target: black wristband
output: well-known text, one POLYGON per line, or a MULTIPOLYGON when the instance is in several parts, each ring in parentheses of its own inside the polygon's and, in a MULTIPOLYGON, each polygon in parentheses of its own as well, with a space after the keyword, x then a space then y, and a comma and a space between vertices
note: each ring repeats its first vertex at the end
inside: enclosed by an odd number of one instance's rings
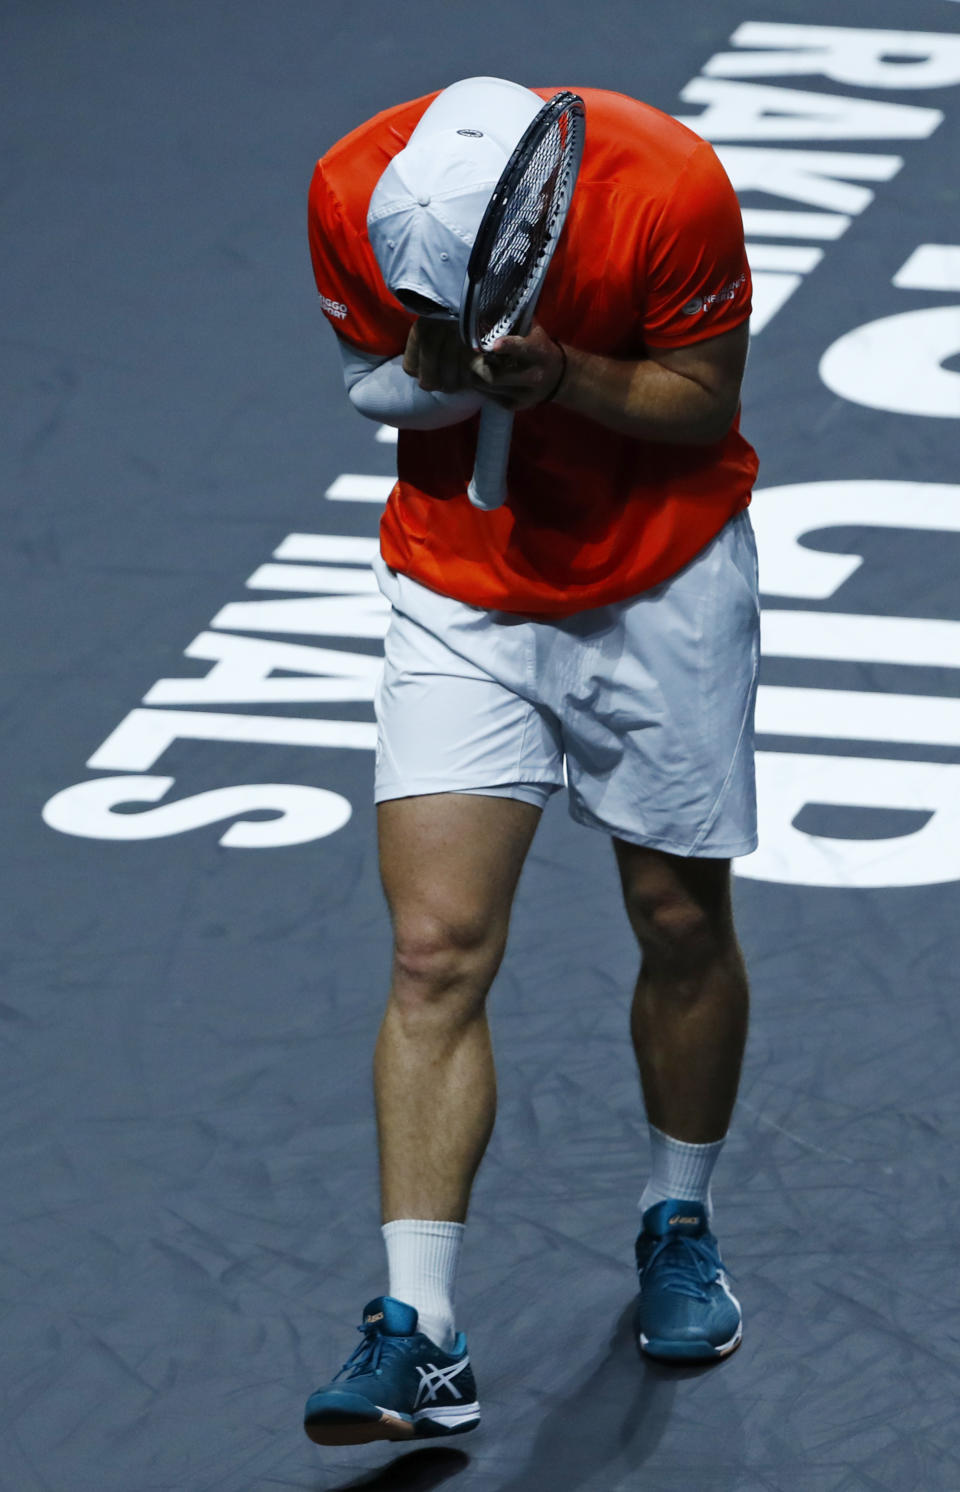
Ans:
POLYGON ((542 403, 551 402, 559 392, 565 379, 568 367, 568 362, 566 350, 563 344, 555 339, 551 339, 560 351, 562 360, 562 367, 558 378, 551 392, 541 401, 542 403))

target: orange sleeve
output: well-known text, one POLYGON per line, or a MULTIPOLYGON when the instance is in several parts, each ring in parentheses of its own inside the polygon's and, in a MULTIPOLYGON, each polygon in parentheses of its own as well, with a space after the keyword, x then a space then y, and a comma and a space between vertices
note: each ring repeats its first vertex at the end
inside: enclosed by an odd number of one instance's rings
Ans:
POLYGON ((733 189, 713 149, 702 141, 686 162, 652 232, 649 247, 644 335, 649 346, 671 348, 692 344, 734 329, 749 316, 751 308, 751 278, 744 245, 741 211, 733 189))
POLYGON ((365 231, 365 206, 363 202, 362 229, 351 221, 351 215, 328 182, 321 160, 314 171, 308 198, 308 227, 311 258, 321 307, 338 336, 358 348, 376 356, 393 357, 403 352, 412 320, 386 290, 365 231))

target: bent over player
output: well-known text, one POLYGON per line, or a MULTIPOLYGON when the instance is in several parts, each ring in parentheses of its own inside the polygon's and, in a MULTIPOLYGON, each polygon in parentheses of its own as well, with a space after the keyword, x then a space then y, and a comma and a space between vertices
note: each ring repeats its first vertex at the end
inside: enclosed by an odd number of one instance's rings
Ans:
POLYGON ((376 790, 381 867, 394 930, 393 980, 374 1058, 388 1291, 365 1307, 360 1345, 336 1378, 309 1397, 306 1432, 321 1445, 454 1433, 475 1427, 480 1412, 465 1337, 455 1329, 453 1292, 471 1187, 494 1123, 495 1082, 484 1002, 504 951, 512 896, 544 804, 564 786, 574 820, 611 836, 630 922, 643 955, 630 1022, 651 1137, 652 1169, 640 1202, 636 1331, 641 1351, 679 1362, 722 1358, 739 1344, 742 1322, 711 1229, 710 1181, 735 1102, 747 1022, 748 988, 731 915, 729 859, 756 847, 752 720, 758 658, 756 554, 747 512, 757 459, 738 429, 740 385, 747 351, 750 283, 737 200, 710 146, 670 117, 622 95, 584 88, 586 147, 568 218, 528 335, 507 337, 485 355, 463 347, 456 321, 471 244, 507 158, 551 91, 481 77, 383 112, 336 144, 318 164, 310 191, 310 244, 321 304, 338 335, 349 399, 364 416, 399 427, 398 478, 382 520, 378 581, 393 608, 379 697, 376 790), (516 411, 505 505, 481 512, 467 500, 481 409, 488 399, 516 411))

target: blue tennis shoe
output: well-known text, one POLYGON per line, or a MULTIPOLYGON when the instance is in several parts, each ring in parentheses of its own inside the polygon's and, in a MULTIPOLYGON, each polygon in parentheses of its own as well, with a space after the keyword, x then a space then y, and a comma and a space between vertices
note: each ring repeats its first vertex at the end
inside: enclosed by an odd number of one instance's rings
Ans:
POLYGON ((319 1445, 342 1446, 381 1440, 398 1440, 462 1433, 477 1427, 480 1417, 476 1388, 464 1334, 459 1333, 449 1354, 418 1330, 417 1310, 393 1297, 385 1296, 371 1301, 364 1309, 361 1343, 330 1383, 316 1390, 307 1401, 304 1425, 308 1437, 319 1445))
POLYGON ((639 1292, 634 1315, 634 1329, 640 1350, 653 1358, 679 1362, 706 1361, 725 1357, 739 1345, 743 1331, 740 1305, 733 1295, 723 1267, 716 1238, 710 1232, 706 1212, 701 1204, 671 1199, 653 1206, 643 1214, 643 1228, 636 1241, 639 1292))

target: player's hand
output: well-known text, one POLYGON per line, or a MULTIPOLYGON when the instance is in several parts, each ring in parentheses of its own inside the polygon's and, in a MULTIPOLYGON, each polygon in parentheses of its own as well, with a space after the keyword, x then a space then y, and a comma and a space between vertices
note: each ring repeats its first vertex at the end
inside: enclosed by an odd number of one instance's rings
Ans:
POLYGON ((473 387, 470 364, 472 353, 462 343, 457 322, 423 317, 415 321, 409 332, 403 359, 403 371, 417 380, 421 388, 430 392, 454 393, 473 387))
POLYGON ((532 407, 552 397, 561 381, 566 367, 565 356, 559 345, 539 325, 535 325, 526 337, 509 336, 499 339, 489 353, 474 354, 471 366, 475 387, 507 408, 518 410, 532 407))

